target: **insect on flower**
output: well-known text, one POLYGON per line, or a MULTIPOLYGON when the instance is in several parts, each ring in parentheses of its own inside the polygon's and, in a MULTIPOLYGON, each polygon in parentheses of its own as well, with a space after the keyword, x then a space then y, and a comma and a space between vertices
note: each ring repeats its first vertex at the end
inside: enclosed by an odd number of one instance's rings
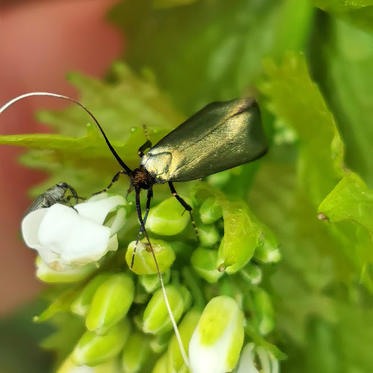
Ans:
MULTIPOLYGON (((78 101, 66 96, 47 92, 32 92, 16 97, 0 108, 0 113, 4 112, 9 106, 22 99, 33 96, 50 96, 69 101, 79 106, 88 113, 102 134, 111 152, 117 161, 121 168, 114 176, 111 182, 103 191, 107 191, 122 175, 127 175, 130 179, 130 191, 135 190, 136 209, 140 227, 137 242, 143 232, 154 259, 165 301, 183 357, 187 364, 187 358, 167 298, 158 264, 145 226, 153 194, 153 185, 167 183, 172 194, 189 213, 196 232, 198 234, 192 215, 192 207, 177 193, 173 183, 198 179, 261 158, 267 151, 267 142, 262 128, 259 108, 255 100, 251 98, 211 103, 199 111, 164 137, 155 146, 148 140, 139 148, 138 153, 141 160, 139 166, 133 170, 129 168, 113 147, 100 124, 90 110, 78 101), (143 217, 140 202, 140 194, 142 190, 147 190, 146 209, 143 217)), ((133 266, 135 248, 130 266, 133 266)), ((70 192, 74 195, 73 188, 70 192)))

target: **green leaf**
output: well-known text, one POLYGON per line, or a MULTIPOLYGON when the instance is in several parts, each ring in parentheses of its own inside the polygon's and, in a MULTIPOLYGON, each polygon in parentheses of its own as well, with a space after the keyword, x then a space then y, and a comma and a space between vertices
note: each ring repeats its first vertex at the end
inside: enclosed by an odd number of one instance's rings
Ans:
POLYGON ((299 174, 301 185, 307 192, 314 203, 318 204, 340 179, 343 175, 343 163, 344 147, 337 129, 333 115, 328 109, 317 86, 310 78, 304 57, 296 54, 288 54, 281 65, 276 65, 268 59, 265 64, 266 81, 261 86, 262 92, 270 99, 269 108, 280 118, 295 129, 299 138, 300 148, 299 174))
MULTIPOLYGON (((339 135, 333 116, 329 111, 317 87, 310 78, 304 58, 291 54, 286 58, 281 66, 277 66, 272 63, 268 63, 266 68, 268 79, 262 86, 263 91, 270 99, 271 108, 282 119, 296 130, 299 138, 300 156, 298 163, 299 181, 299 187, 300 193, 305 193, 316 208, 328 194, 342 178, 348 175, 343 163, 343 144, 339 135), (302 92, 301 96, 295 92, 302 92)), ((330 224, 329 232, 342 248, 349 259, 356 267, 357 271, 361 271, 367 262, 372 263, 372 241, 368 236, 352 223, 348 221, 342 224, 330 224)), ((355 177, 354 190, 349 191, 355 194, 350 196, 345 202, 345 215, 354 215, 355 209, 350 210, 353 206, 347 202, 364 194, 369 198, 370 192, 362 181, 357 183, 358 178, 355 177)), ((364 203, 364 208, 369 209, 369 204, 364 203)), ((339 187, 334 195, 338 195, 339 187)), ((367 285, 370 281, 368 276, 367 285)))
MULTIPOLYGON (((313 62, 313 68, 320 70, 318 74, 327 99, 335 115, 346 145, 346 161, 349 167, 358 172, 369 185, 373 187, 373 165, 371 161, 371 145, 373 141, 373 128, 371 124, 371 118, 373 114, 373 107, 371 103, 373 99, 373 32, 362 31, 342 20, 329 19, 325 19, 327 27, 318 32, 319 58, 313 62)), ((373 16, 369 24, 373 27, 373 16)))
MULTIPOLYGON (((139 161, 137 150, 146 140, 144 131, 141 127, 145 124, 152 129, 148 131, 151 139, 154 143, 164 136, 173 127, 181 123, 184 118, 169 103, 166 97, 160 92, 152 78, 144 76, 140 77, 135 75, 123 64, 117 63, 112 68, 110 81, 105 82, 76 73, 71 74, 69 79, 81 92, 81 101, 93 114, 102 126, 118 153, 130 167, 138 167, 139 161)), ((88 121, 93 122, 84 110, 77 106, 72 106, 62 111, 44 111, 39 113, 38 118, 43 122, 51 125, 58 130, 60 134, 47 134, 0 136, 0 144, 8 144, 27 147, 33 150, 22 156, 22 162, 30 167, 49 171, 51 175, 48 185, 61 181, 68 181, 83 195, 92 193, 105 187, 119 167, 114 157, 110 152, 101 134, 93 123, 85 127, 88 121)))
POLYGON ((69 312, 71 304, 77 295, 77 291, 73 288, 74 289, 69 289, 64 292, 57 297, 39 316, 35 316, 34 319, 35 322, 43 322, 50 319, 58 313, 63 312, 69 312))
POLYGON ((71 315, 72 314, 59 314, 59 315, 53 319, 53 323, 57 330, 46 338, 41 345, 44 349, 52 350, 57 353, 57 364, 61 363, 71 352, 84 331, 84 325, 81 319, 71 315))
POLYGON ((324 10, 331 11, 347 11, 353 9, 357 9, 366 7, 371 6, 373 5, 373 0, 313 0, 314 4, 318 7, 324 10))
POLYGON ((265 56, 275 54, 288 49, 302 49, 304 44, 312 15, 312 8, 308 0, 289 0, 280 2, 275 0, 253 1, 241 0, 230 2, 224 0, 210 1, 199 0, 184 6, 169 8, 158 8, 155 2, 130 0, 121 3, 112 9, 110 18, 122 28, 127 41, 125 57, 132 67, 139 69, 150 68, 156 75, 161 87, 167 90, 177 105, 189 114, 211 101, 228 99, 253 92, 252 85, 261 72, 261 59, 265 56))
POLYGON ((373 191, 369 189, 357 174, 351 172, 346 175, 326 197, 320 205, 319 208, 319 212, 323 214, 332 222, 346 221, 351 221, 361 225, 367 229, 373 235, 373 191))

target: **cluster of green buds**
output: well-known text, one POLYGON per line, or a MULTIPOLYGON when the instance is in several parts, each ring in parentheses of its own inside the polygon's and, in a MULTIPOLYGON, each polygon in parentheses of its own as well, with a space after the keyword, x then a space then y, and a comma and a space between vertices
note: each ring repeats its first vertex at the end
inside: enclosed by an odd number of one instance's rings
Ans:
POLYGON ((44 321, 54 317, 67 317, 70 321, 59 328, 65 328, 65 346, 69 325, 75 325, 75 331, 71 331, 70 346, 58 368, 58 373, 175 373, 274 372, 278 372, 277 349, 267 341, 274 326, 274 316, 270 296, 261 285, 263 270, 281 258, 272 232, 253 215, 244 201, 231 201, 224 194, 205 183, 200 183, 187 201, 192 205, 199 236, 197 242, 188 214, 184 214, 182 206, 172 196, 150 209, 146 226, 150 236, 151 248, 145 239, 128 241, 129 230, 122 235, 119 228, 131 225, 133 207, 120 199, 106 209, 105 217, 99 221, 110 233, 103 245, 105 255, 88 264, 84 259, 80 265, 64 263, 63 269, 48 266, 48 261, 38 258, 38 277, 47 282, 64 284, 56 287, 54 300, 36 320, 44 321), (163 280, 159 279, 151 247, 154 251, 163 280), (113 236, 117 243, 112 247, 113 236))

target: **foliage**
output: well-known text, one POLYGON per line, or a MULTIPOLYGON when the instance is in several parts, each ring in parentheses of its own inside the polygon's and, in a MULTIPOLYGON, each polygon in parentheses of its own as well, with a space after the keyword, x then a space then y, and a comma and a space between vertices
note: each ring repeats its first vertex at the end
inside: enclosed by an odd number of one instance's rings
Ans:
MULTIPOLYGON (((174 291, 178 313, 196 314, 216 295, 228 295, 238 300, 247 321, 244 340, 261 346, 279 359, 288 358, 280 363, 284 372, 371 372, 370 342, 373 336, 373 272, 373 190, 373 169, 370 152, 373 135, 371 121, 373 92, 372 1, 309 0, 191 1, 144 1, 126 0, 113 8, 109 16, 127 37, 124 63, 115 63, 104 82, 75 73, 69 77, 81 92, 82 100, 99 119, 121 155, 134 168, 137 149, 145 139, 140 125, 147 123, 153 143, 207 102, 256 95, 262 110, 264 125, 271 143, 269 154, 258 162, 210 176, 203 182, 193 182, 178 186, 179 193, 192 199, 198 226, 213 225, 215 238, 205 247, 196 247, 192 227, 176 229, 174 236, 163 235, 168 219, 175 221, 173 214, 157 204, 166 193, 160 186, 155 192, 153 216, 161 220, 160 249, 176 256, 165 277, 174 291), (233 268, 221 275, 215 265, 220 260, 233 268), (269 263, 263 258, 277 258, 269 263)), ((47 185, 63 180, 73 184, 81 194, 89 194, 103 188, 118 168, 97 130, 91 124, 84 128, 88 118, 76 107, 60 112, 41 112, 39 118, 53 126, 59 134, 2 136, 0 142, 32 148, 22 160, 27 166, 49 170, 51 177, 47 185)), ((60 326, 78 323, 79 334, 84 330, 83 320, 70 317, 72 297, 83 293, 85 282, 53 294, 54 303, 39 317, 58 319, 59 330, 49 343, 65 358, 72 350, 79 336, 65 334, 60 326), (72 340, 70 351, 61 348, 65 340, 72 340)), ((141 329, 145 308, 147 321, 161 328, 168 321, 146 306, 160 298, 158 279, 146 273, 134 276, 135 294, 128 316, 134 329, 141 329)), ((171 334, 145 336, 136 334, 148 351, 148 364, 153 366, 158 358, 157 368, 183 364, 179 355, 174 362, 175 339, 168 347, 171 334)), ((138 228, 132 205, 124 231, 120 235, 120 249, 105 262, 99 271, 129 271, 124 250, 136 236, 138 228)), ((123 357, 125 364, 137 365, 139 360, 129 362, 123 357)))

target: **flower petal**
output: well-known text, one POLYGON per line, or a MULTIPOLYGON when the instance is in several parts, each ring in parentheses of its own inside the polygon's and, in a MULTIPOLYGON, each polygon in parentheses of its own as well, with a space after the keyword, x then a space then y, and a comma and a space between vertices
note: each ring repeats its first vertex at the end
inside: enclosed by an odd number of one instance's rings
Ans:
POLYGON ((84 217, 101 225, 103 224, 107 215, 113 210, 117 207, 121 205, 125 205, 126 203, 125 199, 121 196, 117 195, 109 197, 105 197, 108 195, 105 193, 103 193, 98 196, 92 197, 86 202, 81 203, 74 206, 77 211, 84 217))
MULTIPOLYGON (((100 225, 89 220, 69 207, 59 204, 55 204, 48 209, 39 226, 38 235, 41 245, 49 251, 55 253, 61 265, 82 265, 99 259, 106 253, 110 236, 110 228, 100 225)), ((58 270, 54 263, 50 263, 50 256, 46 254, 47 250, 43 249, 38 251, 43 260, 54 269, 58 270)))
POLYGON ((33 249, 38 251, 39 255, 43 257, 44 261, 48 263, 52 263, 58 260, 58 255, 44 247, 39 238, 38 233, 40 225, 42 221, 47 213, 48 209, 42 208, 31 212, 24 217, 21 224, 21 229, 24 240, 27 246, 33 249))
POLYGON ((255 366, 255 354, 254 349, 255 345, 253 343, 249 343, 242 349, 240 360, 238 366, 237 373, 259 373, 259 372, 255 366))
POLYGON ((41 246, 38 235, 38 229, 42 220, 46 213, 46 209, 42 208, 42 209, 35 210, 26 215, 23 219, 21 223, 21 227, 22 235, 26 245, 31 248, 37 249, 41 246))

